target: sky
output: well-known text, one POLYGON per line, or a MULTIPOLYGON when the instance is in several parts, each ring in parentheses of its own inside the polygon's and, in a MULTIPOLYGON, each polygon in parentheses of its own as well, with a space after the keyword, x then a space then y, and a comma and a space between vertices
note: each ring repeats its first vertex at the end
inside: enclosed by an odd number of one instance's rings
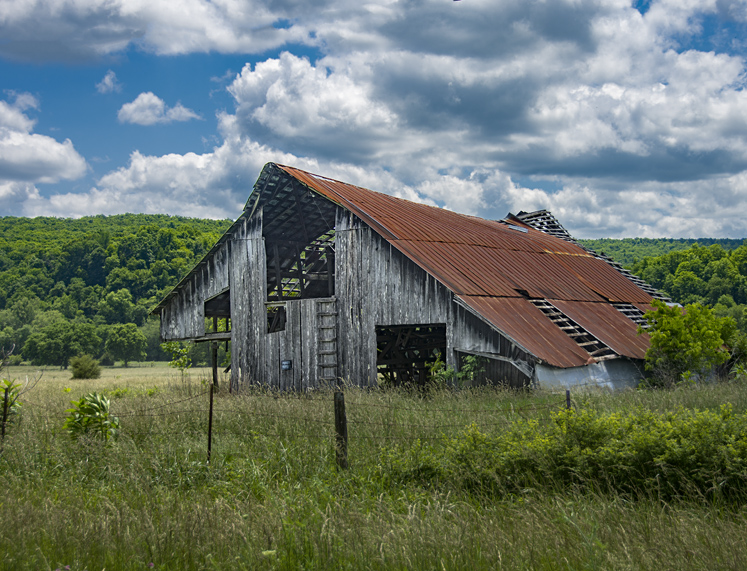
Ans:
POLYGON ((747 237, 747 0, 381 0, 1 0, 0 5, 0 216, 79 216, 133 212, 235 219, 240 213, 265 162, 277 162, 389 194, 487 218, 502 219, 507 213, 548 209, 578 238, 665 237, 747 237))

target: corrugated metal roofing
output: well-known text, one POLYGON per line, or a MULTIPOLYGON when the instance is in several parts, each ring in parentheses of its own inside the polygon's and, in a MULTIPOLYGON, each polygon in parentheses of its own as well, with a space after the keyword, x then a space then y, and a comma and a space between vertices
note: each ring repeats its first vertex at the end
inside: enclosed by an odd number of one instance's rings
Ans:
POLYGON ((512 229, 507 223, 482 219, 400 199, 282 165, 276 166, 322 195, 354 213, 395 247, 460 297, 465 304, 525 350, 551 365, 565 368, 588 364, 590 355, 554 324, 547 316, 524 297, 549 299, 559 309, 621 356, 642 359, 648 344, 648 336, 638 336, 633 322, 608 303, 625 302, 644 307, 653 298, 606 262, 591 255, 578 245, 539 231, 516 220, 511 220, 512 229))
POLYGON ((569 317, 613 350, 620 355, 636 359, 643 359, 649 346, 649 336, 645 333, 638 336, 637 331, 637 325, 630 319, 611 305, 604 303, 570 302, 559 300, 548 300, 569 317))
POLYGON ((567 368, 585 365, 592 360, 591 356, 551 322, 542 311, 523 298, 509 298, 474 296, 460 296, 464 303, 482 316, 495 327, 524 349, 548 363, 558 367, 567 368))

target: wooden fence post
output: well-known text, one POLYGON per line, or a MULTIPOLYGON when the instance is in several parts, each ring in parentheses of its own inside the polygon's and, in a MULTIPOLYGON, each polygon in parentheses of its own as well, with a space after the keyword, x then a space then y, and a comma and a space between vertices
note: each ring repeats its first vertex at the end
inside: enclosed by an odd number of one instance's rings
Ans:
POLYGON ((218 344, 214 340, 211 344, 212 369, 212 382, 215 387, 218 388, 218 362, 217 364, 218 344))
POLYGON ((566 407, 569 411, 571 408, 571 402, 570 393, 570 389, 566 389, 566 407))
POLYGON ((336 430, 336 457, 338 468, 343 469, 348 469, 348 460, 347 447, 348 443, 347 424, 345 409, 344 393, 341 391, 335 391, 334 396, 335 428, 336 430))
POLYGON ((212 348, 213 381, 210 385, 209 392, 209 408, 208 431, 207 456, 207 464, 210 464, 211 458, 212 436, 213 407, 214 397, 214 390, 217 385, 217 344, 214 340, 211 344, 212 348))

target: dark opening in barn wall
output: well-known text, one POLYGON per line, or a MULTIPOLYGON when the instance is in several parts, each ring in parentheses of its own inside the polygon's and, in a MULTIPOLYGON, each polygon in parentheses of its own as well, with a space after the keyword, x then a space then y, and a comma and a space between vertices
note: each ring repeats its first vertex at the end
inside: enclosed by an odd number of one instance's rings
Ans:
POLYGON ((284 332, 287 318, 285 302, 266 303, 267 311, 267 333, 273 333, 283 331, 284 332))
POLYGON ((446 324, 423 324, 414 325, 376 326, 377 352, 377 368, 380 382, 391 386, 416 385, 421 386, 426 384, 429 380, 430 365, 438 361, 445 361, 446 351, 446 324))
POLYGON ((204 315, 206 320, 205 329, 206 333, 230 332, 231 328, 231 313, 230 292, 229 288, 214 296, 204 301, 204 315))
POLYGON ((330 297, 334 296, 334 249, 336 205, 312 191, 294 179, 288 178, 284 183, 279 180, 276 186, 263 189, 262 194, 269 194, 263 198, 264 220, 262 233, 265 241, 267 288, 267 302, 281 302, 288 299, 330 297))

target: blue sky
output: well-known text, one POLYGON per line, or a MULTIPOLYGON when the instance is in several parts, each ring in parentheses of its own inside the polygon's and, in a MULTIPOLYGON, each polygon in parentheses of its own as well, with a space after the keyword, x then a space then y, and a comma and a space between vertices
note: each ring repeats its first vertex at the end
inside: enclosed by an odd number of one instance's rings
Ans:
POLYGON ((157 212, 204 217, 237 217, 264 162, 275 161, 399 196, 485 217, 548 208, 578 237, 747 237, 747 95, 744 90, 747 48, 747 0, 659 0, 634 2, 618 0, 431 0, 362 2, 314 0, 2 0, 0 16, 0 215, 65 217, 126 212, 157 212))

